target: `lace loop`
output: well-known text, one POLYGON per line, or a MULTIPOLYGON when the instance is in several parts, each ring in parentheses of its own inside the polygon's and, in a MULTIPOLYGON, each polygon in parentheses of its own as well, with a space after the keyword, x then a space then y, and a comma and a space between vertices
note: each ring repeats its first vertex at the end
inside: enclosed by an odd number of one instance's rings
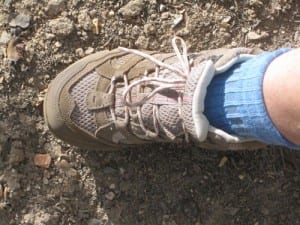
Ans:
POLYGON ((185 43, 183 39, 178 37, 174 37, 172 40, 172 45, 177 56, 183 67, 185 75, 186 73, 187 75, 190 71, 190 66, 188 58, 187 49, 186 43, 185 43), (182 50, 182 54, 181 54, 178 46, 176 42, 179 40, 181 45, 182 50))

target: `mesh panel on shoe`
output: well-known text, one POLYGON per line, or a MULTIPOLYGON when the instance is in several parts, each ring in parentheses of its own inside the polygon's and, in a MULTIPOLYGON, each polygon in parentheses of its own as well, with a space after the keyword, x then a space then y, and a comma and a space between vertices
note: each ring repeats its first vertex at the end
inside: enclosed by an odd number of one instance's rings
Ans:
POLYGON ((161 121, 165 126, 168 129, 174 134, 178 136, 182 133, 182 130, 181 119, 178 114, 179 107, 177 106, 163 105, 160 107, 159 114, 160 115, 159 117, 161 121))
POLYGON ((142 108, 142 117, 146 127, 150 128, 153 132, 154 131, 153 114, 153 105, 151 104, 144 104, 142 108))
POLYGON ((97 127, 96 122, 94 116, 94 112, 92 112, 87 109, 86 98, 88 93, 96 87, 99 78, 99 74, 96 72, 92 72, 84 77, 75 84, 71 89, 71 94, 76 102, 76 106, 74 110, 71 115, 71 119, 80 127, 86 130, 91 133, 95 132, 97 127))
MULTIPOLYGON (((159 120, 164 127, 172 133, 177 136, 179 136, 183 133, 181 124, 182 120, 179 116, 178 93, 174 90, 164 90, 148 100, 149 101, 141 106, 141 112, 142 120, 146 128, 155 133, 154 124, 154 106, 158 106, 158 116, 159 120)), ((138 88, 133 88, 131 91, 131 98, 132 102, 137 102, 140 94, 150 93, 155 87, 148 88, 144 87, 143 91, 140 93, 138 88)), ((159 77, 163 77, 166 79, 178 79, 178 76, 166 69, 162 69, 159 74, 159 77)), ((115 112, 118 118, 119 119, 124 118, 124 103, 117 101, 120 104, 116 104, 115 112)), ((132 124, 131 129, 134 134, 139 135, 144 135, 145 133, 140 127, 132 124)), ((121 98, 124 87, 122 87, 116 90, 116 99, 121 98)), ((165 134, 165 132, 160 125, 159 127, 160 133, 165 134)), ((138 120, 132 118, 132 122, 139 124, 138 120)), ((131 110, 136 110, 136 107, 131 107, 131 110)), ((154 76, 154 73, 148 75, 150 77, 154 76)), ((181 66, 175 63, 176 67, 180 67, 181 66)))

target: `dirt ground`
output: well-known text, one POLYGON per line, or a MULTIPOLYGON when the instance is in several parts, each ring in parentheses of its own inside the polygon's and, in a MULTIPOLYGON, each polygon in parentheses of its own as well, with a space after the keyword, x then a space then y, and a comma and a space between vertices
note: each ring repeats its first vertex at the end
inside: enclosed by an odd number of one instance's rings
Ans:
POLYGON ((184 38, 191 52, 220 47, 259 47, 267 51, 282 47, 300 47, 300 2, 296 0, 186 0, 68 0, 0 0, 0 118, 0 225, 69 225, 226 225, 230 224, 245 225, 279 225, 300 224, 300 152, 270 146, 265 150, 237 152, 227 152, 209 151, 190 146, 155 145, 146 148, 130 149, 119 152, 88 151, 69 146, 53 137, 44 124, 42 112, 42 102, 47 86, 59 71, 81 58, 96 51, 115 48, 120 45, 132 48, 141 48, 168 52, 172 51, 170 41, 175 34, 184 38), (41 166, 38 156, 46 161, 41 166))

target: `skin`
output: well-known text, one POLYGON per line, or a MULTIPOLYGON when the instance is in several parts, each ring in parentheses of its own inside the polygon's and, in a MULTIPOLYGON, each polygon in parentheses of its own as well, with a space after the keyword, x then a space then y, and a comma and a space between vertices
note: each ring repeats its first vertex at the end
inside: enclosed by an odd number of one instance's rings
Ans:
POLYGON ((286 139, 295 144, 300 145, 300 49, 296 49, 283 54, 271 62, 265 74, 263 84, 263 93, 266 107, 271 119, 277 128, 286 139))

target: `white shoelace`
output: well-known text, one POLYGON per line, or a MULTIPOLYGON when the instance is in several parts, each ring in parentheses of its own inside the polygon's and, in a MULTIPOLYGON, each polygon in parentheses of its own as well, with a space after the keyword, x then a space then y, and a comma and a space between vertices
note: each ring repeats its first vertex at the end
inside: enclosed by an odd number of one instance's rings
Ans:
MULTIPOLYGON (((145 134, 140 138, 154 138, 158 137, 159 133, 159 126, 164 131, 168 138, 175 139, 178 135, 174 134, 164 126, 159 117, 159 105, 153 105, 153 119, 154 131, 147 129, 144 122, 142 118, 142 105, 146 103, 150 99, 158 93, 164 90, 169 89, 176 89, 178 90, 183 89, 191 69, 192 60, 188 59, 187 47, 183 39, 175 36, 172 40, 172 46, 175 52, 179 62, 182 69, 180 69, 172 65, 167 64, 159 60, 152 56, 140 51, 132 49, 128 49, 123 47, 118 47, 122 51, 140 56, 152 62, 156 65, 155 69, 155 73, 153 77, 147 77, 149 72, 145 70, 144 77, 139 80, 132 82, 129 86, 127 76, 128 75, 124 74, 124 80, 125 88, 122 95, 122 99, 125 105, 125 118, 123 122, 115 124, 121 126, 126 126, 129 122, 129 116, 136 116, 131 113, 130 107, 136 107, 138 121, 141 128, 145 134), (132 102, 129 94, 134 87, 141 86, 139 85, 144 85, 158 86, 140 100, 136 102, 132 102), (180 77, 177 79, 172 79, 172 80, 160 77, 160 72, 162 68, 174 73, 180 77), (180 51, 176 41, 179 41, 183 52, 180 51)), ((182 103, 182 95, 180 94, 178 98, 179 107, 178 107, 180 119, 182 117, 181 107, 182 103)), ((113 121, 117 122, 115 111, 113 107, 110 108, 113 121)), ((115 89, 115 81, 116 80, 112 79, 111 86, 109 93, 113 93, 115 89)), ((186 141, 188 141, 188 134, 185 128, 184 123, 182 123, 183 132, 184 132, 186 141)))

